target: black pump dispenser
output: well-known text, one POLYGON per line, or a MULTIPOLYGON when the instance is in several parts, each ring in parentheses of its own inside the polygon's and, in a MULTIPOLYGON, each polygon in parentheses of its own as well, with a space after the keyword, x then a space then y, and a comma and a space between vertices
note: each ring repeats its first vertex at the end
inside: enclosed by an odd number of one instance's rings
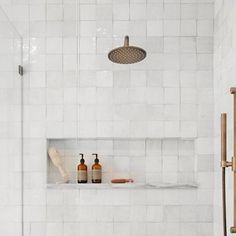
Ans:
POLYGON ((98 154, 96 153, 91 154, 95 156, 95 160, 94 161, 95 163, 99 163, 98 154))
POLYGON ((85 161, 83 157, 85 155, 82 153, 78 154, 81 156, 80 163, 82 163, 82 165, 85 161))

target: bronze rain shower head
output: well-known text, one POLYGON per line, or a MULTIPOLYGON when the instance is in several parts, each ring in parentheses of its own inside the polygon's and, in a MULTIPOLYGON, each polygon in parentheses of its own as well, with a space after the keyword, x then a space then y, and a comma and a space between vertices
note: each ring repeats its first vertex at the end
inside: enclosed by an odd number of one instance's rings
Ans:
POLYGON ((124 46, 120 47, 114 49, 109 52, 108 57, 112 62, 120 64, 131 64, 139 62, 143 60, 146 56, 146 52, 144 49, 134 46, 129 46, 129 37, 127 36, 125 36, 124 42, 124 46))

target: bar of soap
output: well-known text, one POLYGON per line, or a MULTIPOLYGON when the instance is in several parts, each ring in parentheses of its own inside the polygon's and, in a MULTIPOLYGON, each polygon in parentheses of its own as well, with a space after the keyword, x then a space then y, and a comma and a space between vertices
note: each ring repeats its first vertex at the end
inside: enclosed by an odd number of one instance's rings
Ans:
POLYGON ((134 182, 133 179, 112 179, 111 182, 116 184, 119 183, 125 183, 132 182, 130 183, 134 182))

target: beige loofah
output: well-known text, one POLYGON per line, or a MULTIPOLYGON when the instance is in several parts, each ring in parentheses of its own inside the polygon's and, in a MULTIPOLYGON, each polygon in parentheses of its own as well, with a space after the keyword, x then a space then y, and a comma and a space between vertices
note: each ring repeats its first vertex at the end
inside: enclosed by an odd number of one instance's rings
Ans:
POLYGON ((48 149, 48 153, 50 158, 52 162, 58 169, 64 181, 62 182, 66 183, 69 182, 69 175, 65 169, 64 170, 62 159, 59 153, 56 149, 55 147, 51 147, 48 149))

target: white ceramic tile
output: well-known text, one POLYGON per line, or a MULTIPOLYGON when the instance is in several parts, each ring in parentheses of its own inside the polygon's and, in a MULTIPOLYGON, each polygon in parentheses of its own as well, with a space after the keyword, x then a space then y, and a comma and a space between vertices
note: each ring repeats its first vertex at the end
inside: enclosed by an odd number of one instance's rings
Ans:
POLYGON ((163 217, 163 207, 161 206, 148 206, 147 209, 147 221, 150 222, 158 222, 162 221, 163 217))
MULTIPOLYGON (((114 31, 115 28, 113 28, 113 30, 112 29, 112 22, 110 21, 96 21, 96 33, 98 37, 102 36, 103 37, 111 36, 112 35, 112 31, 115 32, 114 31)), ((114 26, 115 26, 115 22, 114 21, 114 26)))
POLYGON ((96 50, 96 40, 95 38, 85 37, 81 37, 80 40, 80 53, 83 54, 94 54, 96 50))
POLYGON ((179 55, 175 53, 174 54, 170 53, 172 54, 164 54, 164 62, 163 66, 164 70, 168 70, 172 69, 177 70, 180 68, 179 55))
POLYGON ((171 4, 166 3, 165 5, 164 3, 164 19, 180 19, 180 4, 175 4, 171 3, 171 4))
POLYGON ((212 43, 213 39, 210 37, 200 37, 197 41, 197 52, 202 53, 212 53, 213 51, 212 43))
POLYGON ((114 235, 118 235, 117 236, 122 234, 122 235, 126 236, 130 235, 130 225, 127 223, 115 223, 114 226, 114 235))
POLYGON ((146 85, 146 72, 144 71, 139 70, 137 71, 131 71, 131 86, 134 87, 145 87, 146 85))
POLYGON ((147 21, 147 36, 163 36, 163 21, 159 20, 160 21, 147 21))
POLYGON ((152 71, 148 71, 147 78, 147 85, 151 87, 161 87, 162 83, 162 81, 163 73, 161 71, 155 70, 157 71, 153 70, 154 71, 150 70, 152 71))
POLYGON ((161 223, 148 223, 147 226, 147 235, 150 236, 154 234, 156 233, 154 232, 163 232, 164 229, 163 228, 161 223))
POLYGON ((196 51, 196 40, 195 38, 187 37, 183 37, 183 39, 182 37, 180 41, 181 47, 180 45, 181 52, 186 53, 195 53, 196 51))
POLYGON ((60 55, 47 55, 46 58, 46 70, 49 71, 61 71, 62 69, 62 56, 60 55))
POLYGON ((165 100, 164 98, 165 104, 175 104, 179 103, 180 96, 179 93, 179 89, 177 88, 165 88, 164 90, 164 94, 165 100))
POLYGON ((96 83, 97 87, 112 87, 113 85, 113 73, 109 71, 99 71, 96 73, 96 77, 97 81, 96 83))
POLYGON ((214 10, 211 3, 207 4, 206 3, 204 4, 199 4, 198 7, 198 19, 213 19, 213 10, 214 10))
POLYGON ((72 54, 76 52, 77 46, 76 38, 63 38, 63 53, 66 54, 72 54))
POLYGON ((131 36, 138 37, 146 37, 148 29, 147 31, 147 25, 146 21, 142 20, 143 21, 139 20, 141 21, 130 21, 129 24, 129 31, 131 36))
POLYGON ((96 23, 95 21, 91 21, 81 20, 79 25, 79 29, 78 29, 82 37, 83 36, 95 36, 96 34, 96 23))
POLYGON ((31 223, 30 226, 31 231, 31 235, 38 236, 42 234, 45 234, 46 236, 46 224, 44 223, 31 223))
POLYGON ((63 10, 63 19, 66 20, 76 20, 77 16, 76 15, 77 10, 76 5, 79 4, 75 1, 68 1, 68 3, 66 2, 64 3, 63 10))
POLYGON ((164 209, 164 218, 166 222, 179 222, 180 211, 180 207, 178 206, 166 206, 164 209))
POLYGON ((50 21, 50 20, 55 21, 61 21, 63 17, 63 9, 62 5, 58 4, 48 4, 47 7, 47 20, 50 21))
POLYGON ((46 52, 49 54, 61 54, 62 52, 62 39, 60 38, 47 38, 46 43, 46 52))
POLYGON ((179 20, 164 20, 164 36, 179 36, 180 34, 180 24, 179 20))
POLYGON ((35 88, 40 88, 45 87, 46 84, 45 73, 41 72, 34 72, 30 74, 30 87, 35 88))
POLYGON ((45 20, 46 13, 45 8, 46 7, 42 4, 40 5, 31 5, 30 8, 30 20, 33 21, 38 21, 42 20, 41 21, 45 20))
POLYGON ((213 34, 213 21, 211 20, 199 20, 197 24, 197 35, 200 36, 212 36, 213 34))
POLYGON ((95 20, 96 18, 96 5, 92 4, 88 4, 82 5, 81 3, 80 8, 80 20, 95 20))
POLYGON ((116 20, 128 20, 129 18, 129 4, 127 2, 121 3, 114 1, 113 8, 113 19, 116 20))
POLYGON ((49 37, 58 37, 62 36, 62 32, 63 28, 62 22, 52 21, 50 21, 46 23, 46 35, 49 37))
POLYGON ((133 20, 145 20, 146 18, 146 4, 131 4, 130 7, 130 19, 133 20))
POLYGON ((189 54, 182 54, 181 57, 181 69, 186 70, 193 70, 197 68, 197 61, 196 54, 191 53, 193 54, 187 53, 189 54))
POLYGON ((62 236, 63 234, 63 225, 59 223, 47 223, 46 230, 47 234, 46 232, 46 235, 51 235, 56 234, 62 236))
POLYGON ((149 3, 147 5, 147 17, 148 21, 149 19, 151 20, 162 19, 163 17, 163 2, 161 1, 157 2, 149 3))
POLYGON ((193 3, 190 3, 186 4, 181 4, 181 18, 184 19, 196 19, 197 11, 197 4, 193 3))
POLYGON ((110 4, 99 4, 98 6, 97 4, 96 11, 96 20, 111 20, 112 18, 112 5, 110 4))
MULTIPOLYGON (((164 37, 164 53, 178 53, 180 50, 180 44, 179 37, 175 37, 169 36, 171 37, 164 37)), ((170 23, 172 23, 171 21, 170 23)))
POLYGON ((147 91, 147 103, 150 104, 162 104, 164 101, 164 93, 163 89, 152 88, 148 88, 147 91))
POLYGON ((97 53, 108 53, 112 48, 112 39, 110 38, 97 38, 97 53))
POLYGON ((76 55, 68 55, 68 54, 64 56, 63 59, 63 69, 65 72, 70 71, 76 71, 77 65, 77 60, 78 60, 76 55))
POLYGON ((181 23, 180 28, 180 32, 181 36, 196 36, 197 32, 196 31, 196 21, 194 20, 183 20, 181 23))

